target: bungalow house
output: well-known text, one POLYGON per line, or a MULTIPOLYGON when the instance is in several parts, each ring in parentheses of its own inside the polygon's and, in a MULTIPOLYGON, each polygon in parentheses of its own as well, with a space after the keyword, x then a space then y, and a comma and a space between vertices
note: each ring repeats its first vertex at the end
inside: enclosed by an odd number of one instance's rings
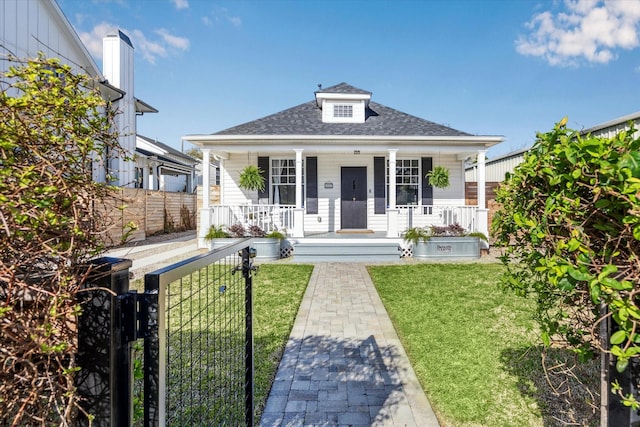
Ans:
MULTIPOLYGON (((341 82, 334 86, 317 90, 313 100, 266 117, 211 134, 183 136, 183 140, 202 148, 204 172, 212 157, 220 163, 220 205, 213 205, 204 197, 199 224, 200 245, 206 247, 203 237, 211 225, 228 225, 236 222, 257 223, 265 228, 286 229, 291 236, 298 238, 315 234, 376 232, 390 238, 398 238, 403 230, 411 226, 444 225, 456 222, 471 231, 487 232, 487 213, 484 198, 480 197, 476 206, 465 205, 464 160, 470 156, 478 156, 479 188, 484 188, 484 160, 487 149, 503 140, 502 136, 477 136, 410 115, 372 101, 372 93, 341 82), (239 174, 248 165, 256 165, 261 169, 267 184, 263 191, 248 191, 239 186, 239 174), (424 176, 437 165, 449 169, 450 185, 447 189, 433 188, 424 176)), ((209 179, 205 176, 204 185, 208 185, 209 179)), ((211 193, 205 187, 204 194, 211 193)))

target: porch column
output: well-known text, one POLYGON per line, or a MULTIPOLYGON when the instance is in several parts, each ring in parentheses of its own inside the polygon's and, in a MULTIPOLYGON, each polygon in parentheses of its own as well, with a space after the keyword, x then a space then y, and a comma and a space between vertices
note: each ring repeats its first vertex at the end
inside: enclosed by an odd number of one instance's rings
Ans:
POLYGON ((303 165, 302 155, 303 149, 295 149, 296 158, 295 161, 296 172, 295 193, 295 199, 296 203, 294 213, 294 227, 292 233, 293 237, 304 237, 304 217, 303 198, 302 185, 303 175, 302 171, 303 165))
POLYGON ((477 202, 478 206, 477 223, 476 225, 477 231, 481 232, 488 236, 488 210, 486 204, 486 194, 485 161, 486 150, 479 150, 477 157, 477 202))
POLYGON ((211 225, 210 200, 210 149, 206 149, 202 148, 202 207, 200 210, 200 221, 198 231, 198 248, 208 248, 208 245, 204 238, 208 231, 211 225))
POLYGON ((389 149, 389 195, 389 205, 387 209, 387 238, 396 238, 399 236, 398 223, 398 210, 396 204, 397 203, 396 196, 396 157, 397 149, 389 149))

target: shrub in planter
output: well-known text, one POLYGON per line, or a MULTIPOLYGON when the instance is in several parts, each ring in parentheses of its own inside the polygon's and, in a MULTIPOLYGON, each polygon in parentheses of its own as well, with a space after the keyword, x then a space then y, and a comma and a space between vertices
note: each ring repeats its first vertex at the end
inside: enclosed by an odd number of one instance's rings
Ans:
POLYGON ((280 258, 281 242, 287 237, 284 233, 278 230, 274 230, 268 233, 262 232, 262 237, 255 239, 253 245, 256 249, 256 258, 263 260, 274 260, 280 258))
POLYGON ((476 236, 472 236, 468 233, 458 223, 454 223, 447 226, 414 227, 407 230, 403 233, 404 240, 413 244, 413 258, 478 258, 480 255, 479 239, 487 240, 483 233, 472 233, 476 236))

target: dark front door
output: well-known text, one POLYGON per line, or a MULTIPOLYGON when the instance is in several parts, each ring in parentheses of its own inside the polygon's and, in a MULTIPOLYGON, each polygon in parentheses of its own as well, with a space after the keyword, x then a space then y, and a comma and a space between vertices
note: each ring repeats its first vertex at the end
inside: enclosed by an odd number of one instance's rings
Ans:
POLYGON ((341 229, 365 229, 367 226, 367 197, 366 174, 366 167, 342 167, 341 174, 341 229))

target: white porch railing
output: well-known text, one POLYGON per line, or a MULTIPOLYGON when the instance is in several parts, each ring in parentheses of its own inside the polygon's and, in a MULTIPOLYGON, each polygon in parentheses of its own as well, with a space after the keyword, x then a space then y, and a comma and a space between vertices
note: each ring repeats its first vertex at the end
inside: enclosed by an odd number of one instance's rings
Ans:
POLYGON ((476 216, 477 218, 477 206, 443 206, 433 205, 425 206, 412 205, 408 206, 398 206, 398 229, 402 231, 412 227, 439 226, 447 226, 456 222, 469 232, 473 232, 477 231, 476 216))
POLYGON ((229 226, 238 223, 242 223, 245 227, 253 225, 259 226, 267 233, 276 230, 291 232, 294 226, 294 205, 269 205, 257 204, 255 205, 214 205, 210 207, 211 217, 211 224, 219 226, 229 226))

